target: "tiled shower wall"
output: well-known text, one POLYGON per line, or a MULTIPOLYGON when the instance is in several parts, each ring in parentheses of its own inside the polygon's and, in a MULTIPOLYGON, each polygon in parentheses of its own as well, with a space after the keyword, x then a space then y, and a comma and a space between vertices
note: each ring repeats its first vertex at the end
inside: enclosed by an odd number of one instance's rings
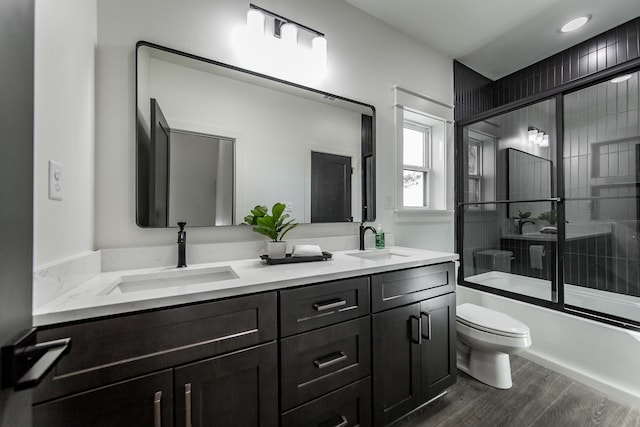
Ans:
POLYGON ((558 87, 586 76, 640 57, 640 17, 639 17, 523 69, 495 81, 491 81, 458 62, 454 61, 454 79, 455 121, 472 117, 477 114, 508 103, 536 95, 546 90, 558 87))

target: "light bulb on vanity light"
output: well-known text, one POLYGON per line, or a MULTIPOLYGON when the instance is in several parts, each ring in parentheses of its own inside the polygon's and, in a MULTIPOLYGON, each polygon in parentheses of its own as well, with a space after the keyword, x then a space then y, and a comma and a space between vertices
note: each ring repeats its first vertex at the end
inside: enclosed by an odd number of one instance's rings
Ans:
POLYGON ((538 135, 538 131, 537 129, 533 127, 529 127, 528 132, 528 139, 530 143, 536 143, 538 135))
POLYGON ((261 11, 254 9, 249 9, 247 13, 247 30, 251 37, 256 38, 260 38, 264 36, 265 20, 265 15, 261 11))
POLYGON ((549 136, 546 134, 544 134, 540 143, 539 146, 544 148, 549 147, 549 136))
POLYGON ((317 64, 325 68, 327 64, 327 42, 325 36, 317 36, 312 39, 312 54, 317 64))
POLYGON ((280 36, 282 41, 287 49, 295 49, 297 46, 298 35, 298 31, 297 27, 293 24, 289 23, 283 23, 280 29, 280 36))

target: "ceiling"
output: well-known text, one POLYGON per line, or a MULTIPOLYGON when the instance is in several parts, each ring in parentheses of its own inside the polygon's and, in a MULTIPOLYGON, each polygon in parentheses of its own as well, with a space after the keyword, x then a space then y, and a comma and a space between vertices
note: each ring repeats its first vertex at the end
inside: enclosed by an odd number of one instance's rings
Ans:
POLYGON ((639 16, 640 12, 640 0, 422 0, 344 0, 347 2, 413 38, 450 57, 459 61, 483 75, 494 80, 516 71, 639 16), (590 21, 583 28, 571 33, 560 33, 559 28, 571 19, 586 14, 591 15, 590 21))

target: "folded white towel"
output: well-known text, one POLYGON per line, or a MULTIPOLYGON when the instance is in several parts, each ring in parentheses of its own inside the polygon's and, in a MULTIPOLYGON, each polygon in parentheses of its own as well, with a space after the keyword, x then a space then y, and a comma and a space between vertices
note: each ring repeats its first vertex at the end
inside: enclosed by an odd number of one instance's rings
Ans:
POLYGON ((320 246, 316 245, 294 245, 292 249, 292 257, 299 257, 318 256, 322 256, 323 254, 322 250, 321 250, 320 246))
POLYGON ((543 269, 543 260, 542 258, 546 255, 544 245, 530 245, 529 248, 530 267, 533 269, 543 269))

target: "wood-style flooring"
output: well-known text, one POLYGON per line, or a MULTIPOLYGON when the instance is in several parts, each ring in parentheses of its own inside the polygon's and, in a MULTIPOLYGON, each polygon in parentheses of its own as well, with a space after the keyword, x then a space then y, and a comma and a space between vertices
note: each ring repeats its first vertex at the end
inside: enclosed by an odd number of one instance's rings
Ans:
POLYGON ((591 388, 518 356, 511 356, 513 387, 509 390, 499 390, 486 385, 459 371, 457 384, 452 387, 446 395, 396 423, 393 427, 422 427, 467 426, 472 427, 497 426, 520 427, 584 427, 589 426, 620 427, 640 427, 640 404, 636 407, 630 407, 620 403, 591 388))

